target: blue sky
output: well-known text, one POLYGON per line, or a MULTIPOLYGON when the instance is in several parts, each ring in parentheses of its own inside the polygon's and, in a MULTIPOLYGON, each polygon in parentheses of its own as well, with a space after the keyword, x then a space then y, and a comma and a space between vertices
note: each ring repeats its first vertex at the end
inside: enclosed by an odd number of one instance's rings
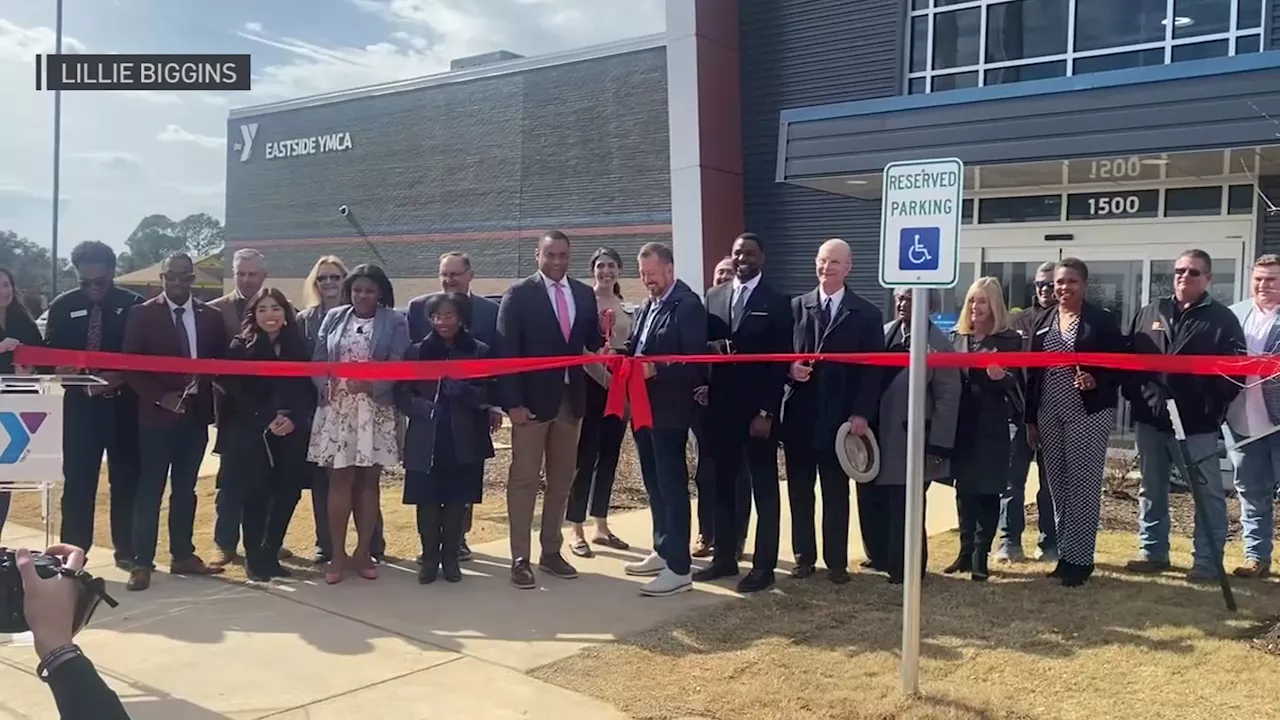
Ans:
MULTIPOLYGON (((665 0, 64 0, 64 51, 103 53, 250 53, 254 61, 254 90, 245 93, 63 92, 60 255, 82 240, 98 239, 119 248, 142 216, 160 212, 176 219, 201 211, 222 219, 226 163, 226 116, 230 108, 444 71, 453 58, 502 49, 534 55, 663 31, 665 0)), ((34 54, 54 52, 55 0, 0 0, 0 229, 10 229, 42 245, 49 245, 52 189, 52 93, 34 91, 34 54)))

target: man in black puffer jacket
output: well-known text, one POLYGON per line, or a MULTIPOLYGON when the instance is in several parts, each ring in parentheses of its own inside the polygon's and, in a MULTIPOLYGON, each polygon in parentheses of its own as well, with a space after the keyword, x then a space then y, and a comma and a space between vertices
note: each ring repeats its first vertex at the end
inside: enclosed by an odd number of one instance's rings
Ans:
MULTIPOLYGON (((1139 510, 1139 557, 1126 565, 1136 572, 1160 572, 1168 568, 1170 520, 1168 500, 1172 460, 1178 449, 1166 402, 1173 399, 1187 437, 1187 447, 1193 459, 1205 458, 1198 465, 1204 479, 1204 519, 1197 517, 1193 546, 1193 567, 1186 577, 1194 581, 1213 581, 1216 577, 1218 561, 1226 543, 1227 517, 1224 488, 1218 455, 1218 442, 1228 406, 1241 390, 1240 380, 1218 375, 1198 375, 1132 372, 1125 385, 1125 395, 1132 404, 1142 476, 1139 510)), ((1212 278, 1212 260, 1203 250, 1187 250, 1174 262, 1173 296, 1155 299, 1136 314, 1129 332, 1134 353, 1195 356, 1206 355, 1233 356, 1247 353, 1241 324, 1229 308, 1211 298, 1207 290, 1212 278)))

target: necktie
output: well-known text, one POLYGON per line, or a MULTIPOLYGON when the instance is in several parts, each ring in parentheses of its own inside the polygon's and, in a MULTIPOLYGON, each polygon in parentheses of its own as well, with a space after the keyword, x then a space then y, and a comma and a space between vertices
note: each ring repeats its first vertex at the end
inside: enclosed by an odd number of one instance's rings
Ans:
POLYGON ((825 337, 826 332, 830 325, 832 316, 831 313, 831 298, 829 297, 824 300, 819 319, 819 339, 825 337))
POLYGON ((90 313, 85 349, 91 352, 99 350, 101 346, 102 332, 102 310, 101 305, 95 304, 90 313))
POLYGON ((558 317, 561 333, 565 341, 568 342, 571 332, 571 326, 568 303, 562 283, 557 282, 553 284, 555 296, 556 313, 558 317))
POLYGON ((746 302, 748 295, 748 290, 747 286, 743 285, 738 287, 738 293, 731 309, 731 327, 732 331, 736 331, 740 325, 745 309, 746 302))
POLYGON ((191 358, 191 348, 189 339, 184 321, 184 316, 186 309, 183 307, 175 307, 173 311, 175 328, 177 333, 181 355, 182 357, 191 358))

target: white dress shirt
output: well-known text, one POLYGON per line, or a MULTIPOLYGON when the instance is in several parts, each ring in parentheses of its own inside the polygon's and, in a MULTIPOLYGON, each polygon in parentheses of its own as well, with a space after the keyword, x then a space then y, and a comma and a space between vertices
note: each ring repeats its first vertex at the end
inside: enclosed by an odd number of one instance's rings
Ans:
POLYGON ((185 304, 179 305, 175 304, 166 294, 164 298, 169 311, 171 323, 175 319, 174 309, 181 306, 184 310, 182 319, 187 335, 190 352, 190 357, 194 359, 198 357, 198 348, 196 327, 193 310, 193 303, 190 297, 186 300, 185 304))
POLYGON ((557 302, 557 293, 555 289, 556 284, 562 287, 568 310, 569 319, 569 327, 572 328, 576 319, 576 306, 571 287, 569 285, 567 276, 558 282, 552 280, 540 272, 539 274, 545 287, 549 300, 558 320, 560 311, 557 302))
MULTIPOLYGON (((1230 406, 1228 412, 1228 425, 1237 434, 1247 437, 1252 437, 1263 434, 1272 429, 1273 425, 1270 419, 1259 376, 1250 376, 1242 393, 1230 406)), ((1267 344, 1273 325, 1277 318, 1277 311, 1265 312, 1255 305, 1246 320, 1243 327, 1248 352, 1250 356, 1262 355, 1268 352, 1267 344)))
POLYGON ((829 295, 819 287, 819 311, 830 301, 830 312, 833 319, 836 312, 842 302, 845 292, 844 287, 840 287, 835 293, 829 295))

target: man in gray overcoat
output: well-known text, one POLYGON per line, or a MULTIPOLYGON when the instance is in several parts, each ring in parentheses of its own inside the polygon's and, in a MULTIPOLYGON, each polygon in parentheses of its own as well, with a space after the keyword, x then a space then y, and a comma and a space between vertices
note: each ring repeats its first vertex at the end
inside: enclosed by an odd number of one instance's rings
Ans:
MULTIPOLYGON (((857 504, 863 542, 867 557, 864 566, 888 574, 890 583, 899 584, 903 581, 905 522, 906 517, 908 376, 905 368, 886 368, 875 433, 879 444, 880 472, 872 483, 857 484, 857 504)), ((947 477, 962 389, 960 370, 952 368, 929 368, 927 372, 925 489, 931 481, 947 477)), ((911 288, 898 288, 894 294, 896 318, 885 326, 886 351, 907 353, 910 339, 911 288)), ((953 347, 946 334, 931 323, 929 329, 929 352, 953 352, 953 347)), ((931 293, 931 306, 935 303, 931 293)))

